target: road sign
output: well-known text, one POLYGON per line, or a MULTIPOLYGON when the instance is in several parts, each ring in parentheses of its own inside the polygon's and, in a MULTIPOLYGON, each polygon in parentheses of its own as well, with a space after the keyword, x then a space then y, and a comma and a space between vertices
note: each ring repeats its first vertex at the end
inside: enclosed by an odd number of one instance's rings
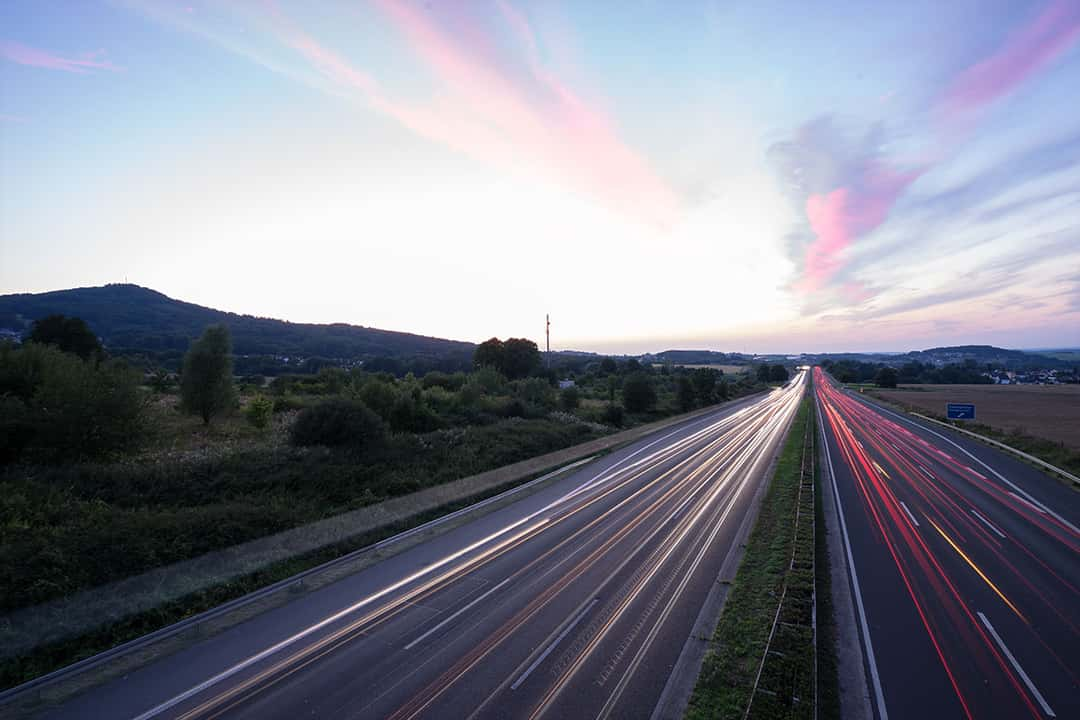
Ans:
POLYGON ((947 403, 947 419, 953 419, 974 420, 976 416, 975 405, 966 403, 947 403))

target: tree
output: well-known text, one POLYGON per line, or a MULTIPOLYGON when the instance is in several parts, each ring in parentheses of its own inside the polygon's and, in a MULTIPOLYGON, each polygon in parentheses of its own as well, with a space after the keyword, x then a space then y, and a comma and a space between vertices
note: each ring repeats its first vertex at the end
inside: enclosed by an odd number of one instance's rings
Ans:
POLYGON ((684 374, 680 374, 676 379, 676 398, 680 409, 684 412, 691 410, 694 406, 695 398, 695 394, 693 384, 689 377, 684 374))
POLYGON ((235 399, 232 372, 231 341, 228 329, 222 325, 213 325, 208 327, 200 338, 193 343, 184 358, 180 386, 182 407, 186 412, 201 416, 205 425, 209 425, 212 418, 232 407, 235 399))
POLYGON ((711 368, 698 368, 693 371, 691 378, 695 394, 699 403, 706 406, 715 400, 715 395, 717 379, 721 373, 711 368))
POLYGON ((536 343, 530 340, 519 338, 509 338, 503 344, 503 364, 500 369, 507 378, 516 379, 528 377, 541 367, 542 359, 536 343))
POLYGON ((503 373, 504 357, 505 352, 503 343, 497 337, 493 337, 477 346, 473 358, 474 367, 483 368, 491 368, 503 373))
POLYGON ((570 386, 563 389, 560 396, 560 403, 563 409, 567 411, 573 411, 580 405, 580 394, 578 390, 575 386, 570 386))
POLYGON ((616 361, 610 357, 606 357, 601 360, 599 368, 602 373, 606 375, 610 375, 616 373, 618 368, 616 361))
POLYGON ((651 377, 641 372, 629 375, 623 383, 623 403, 627 411, 634 413, 647 412, 655 407, 657 399, 656 391, 651 377))
POLYGON ((85 360, 101 358, 104 354, 101 343, 83 320, 77 317, 70 317, 60 314, 54 314, 36 321, 27 339, 30 342, 57 346, 61 351, 73 353, 85 360))
POLYGON ((773 382, 786 382, 789 378, 788 372, 784 366, 780 364, 773 364, 769 370, 769 379, 773 382))
POLYGON ((896 370, 890 367, 882 367, 875 376, 874 381, 878 387, 887 388, 893 388, 897 387, 897 374, 896 370))
POLYGON ((769 382, 771 375, 769 366, 765 364, 761 364, 757 366, 756 375, 757 379, 761 382, 769 382))
POLYGON ((138 443, 146 430, 144 397, 138 386, 142 376, 121 361, 103 362, 84 360, 72 353, 62 352, 58 347, 29 342, 23 346, 0 345, 0 459, 11 459, 27 447, 47 459, 70 460, 106 456, 130 449, 138 443))

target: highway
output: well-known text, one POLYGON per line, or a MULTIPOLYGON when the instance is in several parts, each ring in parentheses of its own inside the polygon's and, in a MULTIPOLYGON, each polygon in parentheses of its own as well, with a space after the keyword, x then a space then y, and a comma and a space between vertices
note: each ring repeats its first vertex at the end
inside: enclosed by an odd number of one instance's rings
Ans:
POLYGON ((736 546, 739 529, 805 391, 805 372, 782 389, 739 402, 648 437, 583 467, 536 493, 375 564, 366 569, 88 691, 45 713, 54 718, 456 718, 649 718, 725 560, 736 546))
POLYGON ((1005 454, 943 428, 925 425, 870 403, 836 386, 820 369, 815 369, 815 394, 838 502, 838 518, 828 518, 829 530, 842 532, 873 708, 880 718, 1080 718, 1080 531, 1080 492, 1005 454))

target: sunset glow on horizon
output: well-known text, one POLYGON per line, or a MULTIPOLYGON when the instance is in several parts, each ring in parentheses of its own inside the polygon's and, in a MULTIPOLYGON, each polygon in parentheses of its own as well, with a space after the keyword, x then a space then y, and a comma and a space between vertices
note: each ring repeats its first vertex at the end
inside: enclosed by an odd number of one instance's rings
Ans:
POLYGON ((750 352, 889 351, 968 343, 1030 348, 1080 345, 1080 0, 918 1, 901 5, 778 2, 592 3, 495 0, 472 3, 400 0, 319 3, 120 0, 113 2, 14 2, 0 9, 0 295, 130 281, 200 305, 300 322, 343 322, 476 342, 494 335, 543 338, 545 313, 552 314, 552 348, 634 353, 680 347, 750 352))

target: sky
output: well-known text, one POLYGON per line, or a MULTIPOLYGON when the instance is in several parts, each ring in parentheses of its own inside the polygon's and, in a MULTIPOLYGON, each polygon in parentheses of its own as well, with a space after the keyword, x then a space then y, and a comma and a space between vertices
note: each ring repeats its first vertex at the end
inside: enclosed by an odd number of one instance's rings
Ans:
POLYGON ((544 341, 544 314, 551 315, 552 348, 635 353, 683 347, 748 352, 890 351, 969 343, 1025 348, 1080 345, 1080 0, 910 0, 906 2, 572 2, 568 0, 381 0, 341 2, 150 0, 13 0, 0 4, 0 294, 133 282, 200 305, 300 322, 341 322, 471 341, 512 336, 544 341))

